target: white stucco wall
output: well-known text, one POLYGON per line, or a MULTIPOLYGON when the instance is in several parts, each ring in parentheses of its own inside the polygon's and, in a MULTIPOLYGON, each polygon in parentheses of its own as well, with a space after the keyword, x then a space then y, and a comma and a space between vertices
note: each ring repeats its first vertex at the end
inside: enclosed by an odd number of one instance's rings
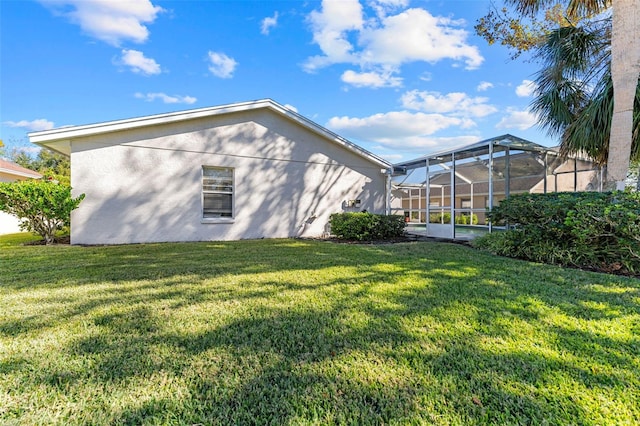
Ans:
MULTIPOLYGON (((23 232, 19 227, 20 221, 17 217, 4 212, 0 212, 0 235, 10 234, 14 233, 23 232)), ((9 174, 0 172, 0 182, 12 182, 23 179, 25 178, 19 178, 14 175, 9 175, 9 174)))
POLYGON ((176 241, 196 241, 307 236, 323 236, 331 213, 346 211, 344 200, 360 199, 362 203, 356 210, 385 213, 385 178, 378 165, 267 109, 261 109, 111 133, 71 141, 72 184, 74 195, 83 193, 87 196, 72 214, 71 244, 107 244, 176 241), (201 172, 203 166, 234 167, 235 189, 235 217, 232 223, 202 223, 201 172))
POLYGON ((0 235, 10 234, 14 233, 23 232, 19 227, 20 221, 17 217, 4 212, 0 212, 0 235))

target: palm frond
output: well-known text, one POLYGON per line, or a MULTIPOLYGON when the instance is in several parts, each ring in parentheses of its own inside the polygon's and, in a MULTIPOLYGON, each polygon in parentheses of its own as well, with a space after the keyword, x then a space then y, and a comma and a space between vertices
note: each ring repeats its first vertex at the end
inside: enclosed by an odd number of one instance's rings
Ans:
POLYGON ((527 15, 535 15, 540 11, 558 4, 562 4, 566 7, 567 15, 572 18, 591 16, 599 14, 608 9, 612 4, 612 0, 529 0, 508 0, 508 3, 514 6, 518 12, 527 15))
POLYGON ((546 128, 549 134, 553 136, 560 136, 575 119, 578 113, 583 110, 590 101, 595 84, 593 80, 605 74, 601 64, 608 64, 609 51, 607 41, 603 39, 605 33, 601 26, 595 27, 576 27, 570 26, 558 28, 547 35, 546 42, 539 48, 538 57, 544 66, 536 75, 536 96, 531 105, 531 109, 538 117, 540 126, 546 128), (594 70, 594 61, 599 68, 594 70))
POLYGON ((607 160, 611 125, 611 119, 613 112, 613 86, 610 74, 607 74, 601 83, 590 101, 575 117, 574 121, 567 126, 561 140, 561 154, 585 154, 599 164, 605 164, 607 160))
MULTIPOLYGON (((609 146, 611 123, 613 112, 613 86, 610 71, 603 76, 589 103, 575 115, 574 121, 567 126, 562 136, 561 143, 561 154, 583 154, 593 159, 597 163, 603 166, 607 162, 609 146)), ((636 88, 636 92, 633 116, 633 126, 631 156, 632 161, 640 161, 640 80, 636 88)))

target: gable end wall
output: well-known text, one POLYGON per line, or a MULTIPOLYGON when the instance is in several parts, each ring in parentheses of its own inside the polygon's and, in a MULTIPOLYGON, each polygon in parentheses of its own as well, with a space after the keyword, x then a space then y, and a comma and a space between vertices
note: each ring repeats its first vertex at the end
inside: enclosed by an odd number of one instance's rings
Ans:
POLYGON ((72 244, 108 244, 177 241, 235 240, 256 238, 317 237, 325 234, 330 213, 366 210, 383 214, 385 203, 385 178, 378 165, 269 110, 258 110, 93 136, 71 141, 72 186, 75 196, 83 192, 86 196, 79 208, 72 213, 72 244), (201 209, 201 166, 233 167, 235 176, 235 219, 230 223, 203 223, 201 209), (344 201, 358 198, 363 203, 355 209, 346 208, 344 201))

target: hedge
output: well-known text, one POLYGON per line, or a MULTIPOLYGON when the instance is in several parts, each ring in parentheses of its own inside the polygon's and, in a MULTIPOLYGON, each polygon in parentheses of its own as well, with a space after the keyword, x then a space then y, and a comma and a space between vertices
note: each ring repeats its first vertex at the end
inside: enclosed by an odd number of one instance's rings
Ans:
POLYGON ((398 215, 386 215, 374 214, 367 212, 350 212, 346 213, 334 213, 330 217, 331 234, 340 239, 348 240, 363 241, 386 240, 402 237, 405 232, 405 221, 404 216, 398 215))
POLYGON ((474 246, 502 255, 541 262, 630 275, 640 275, 640 193, 615 191, 603 193, 589 192, 577 193, 519 194, 502 201, 489 215, 494 223, 509 224, 509 230, 502 232, 495 232, 474 240, 474 246))

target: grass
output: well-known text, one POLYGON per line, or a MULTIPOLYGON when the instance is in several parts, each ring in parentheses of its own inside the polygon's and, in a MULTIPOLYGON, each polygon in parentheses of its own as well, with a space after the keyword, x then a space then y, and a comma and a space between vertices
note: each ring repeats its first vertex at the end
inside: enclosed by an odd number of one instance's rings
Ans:
POLYGON ((460 245, 424 242, 383 245, 353 245, 301 240, 273 240, 91 247, 55 246, 22 246, 25 236, 0 237, 0 424, 111 424, 425 424, 446 425, 491 424, 640 424, 640 280, 579 271, 495 257, 460 245))

